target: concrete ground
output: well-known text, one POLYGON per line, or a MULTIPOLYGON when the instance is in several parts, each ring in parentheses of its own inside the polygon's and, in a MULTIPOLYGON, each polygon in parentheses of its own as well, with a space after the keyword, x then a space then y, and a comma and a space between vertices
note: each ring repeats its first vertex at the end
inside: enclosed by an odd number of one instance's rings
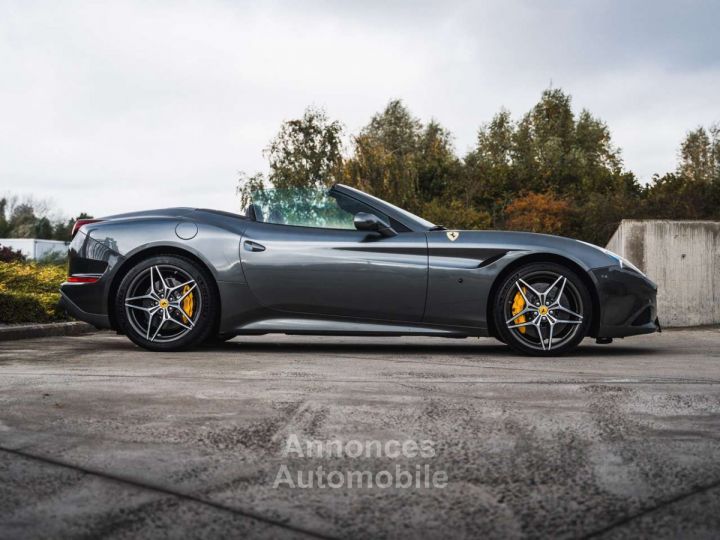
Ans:
POLYGON ((520 358, 492 339, 454 340, 411 338, 329 338, 274 336, 239 338, 216 348, 178 354, 149 353, 110 333, 0 343, 0 538, 93 537, 439 537, 584 537, 633 538, 643 536, 711 538, 720 535, 720 329, 670 331, 599 346, 588 341, 574 356, 554 359, 520 358), (273 486, 281 470, 308 476, 310 470, 370 472, 425 469, 448 474, 446 487, 312 487, 273 486), (389 452, 356 457, 348 444, 339 455, 299 456, 293 442, 336 440, 372 450, 371 441, 419 441, 432 451, 415 457, 410 443, 405 457, 389 452))

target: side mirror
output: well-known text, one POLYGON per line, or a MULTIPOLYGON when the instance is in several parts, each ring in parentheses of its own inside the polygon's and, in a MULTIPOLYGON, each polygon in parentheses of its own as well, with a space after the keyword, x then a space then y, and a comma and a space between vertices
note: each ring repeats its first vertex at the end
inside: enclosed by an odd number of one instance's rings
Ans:
POLYGON ((354 224, 356 229, 362 231, 372 231, 377 232, 384 237, 392 237, 397 235, 397 233, 387 222, 373 214, 364 212, 358 212, 354 217, 354 224))

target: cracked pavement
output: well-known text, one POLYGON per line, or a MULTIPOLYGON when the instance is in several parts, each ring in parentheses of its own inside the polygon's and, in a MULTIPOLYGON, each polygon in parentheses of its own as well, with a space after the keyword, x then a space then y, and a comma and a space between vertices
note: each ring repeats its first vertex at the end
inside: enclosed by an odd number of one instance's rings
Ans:
POLYGON ((598 345, 589 340, 572 356, 553 359, 519 357, 492 339, 378 338, 273 336, 241 337, 215 347, 183 353, 148 353, 112 333, 0 342, 0 538, 88 537, 207 538, 226 536, 286 538, 304 537, 509 538, 559 537, 717 537, 720 532, 720 328, 677 330, 598 345), (379 471, 425 464, 448 475, 446 488, 310 488, 272 487, 282 464, 293 470, 379 471), (432 440, 435 452, 433 457, 301 457, 282 454, 291 434, 302 440, 432 440))

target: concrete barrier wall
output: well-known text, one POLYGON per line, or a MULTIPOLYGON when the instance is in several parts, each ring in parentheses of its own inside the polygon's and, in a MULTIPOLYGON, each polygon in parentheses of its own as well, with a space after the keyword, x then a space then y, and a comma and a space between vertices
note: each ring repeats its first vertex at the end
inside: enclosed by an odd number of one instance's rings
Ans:
POLYGON ((675 327, 720 324, 720 222, 701 221, 631 220, 623 220, 608 244, 607 248, 628 259, 658 284, 658 308, 661 325, 675 327))

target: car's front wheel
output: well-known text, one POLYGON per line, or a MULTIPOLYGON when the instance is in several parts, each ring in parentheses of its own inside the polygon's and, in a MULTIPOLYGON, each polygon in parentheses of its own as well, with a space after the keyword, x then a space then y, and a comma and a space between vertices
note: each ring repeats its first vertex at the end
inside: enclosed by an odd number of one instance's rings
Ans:
POLYGON ((124 277, 117 291, 115 302, 115 315, 119 325, 134 343, 149 350, 162 351, 180 350, 195 346, 207 339, 214 325, 219 303, 209 274, 195 262, 187 258, 173 255, 152 256, 137 263, 124 277))
POLYGON ((520 352, 541 356, 553 356, 566 353, 576 348, 588 332, 592 312, 590 295, 587 288, 577 274, 564 266, 554 263, 530 263, 518 269, 504 279, 494 299, 493 311, 495 326, 501 340, 520 352))

